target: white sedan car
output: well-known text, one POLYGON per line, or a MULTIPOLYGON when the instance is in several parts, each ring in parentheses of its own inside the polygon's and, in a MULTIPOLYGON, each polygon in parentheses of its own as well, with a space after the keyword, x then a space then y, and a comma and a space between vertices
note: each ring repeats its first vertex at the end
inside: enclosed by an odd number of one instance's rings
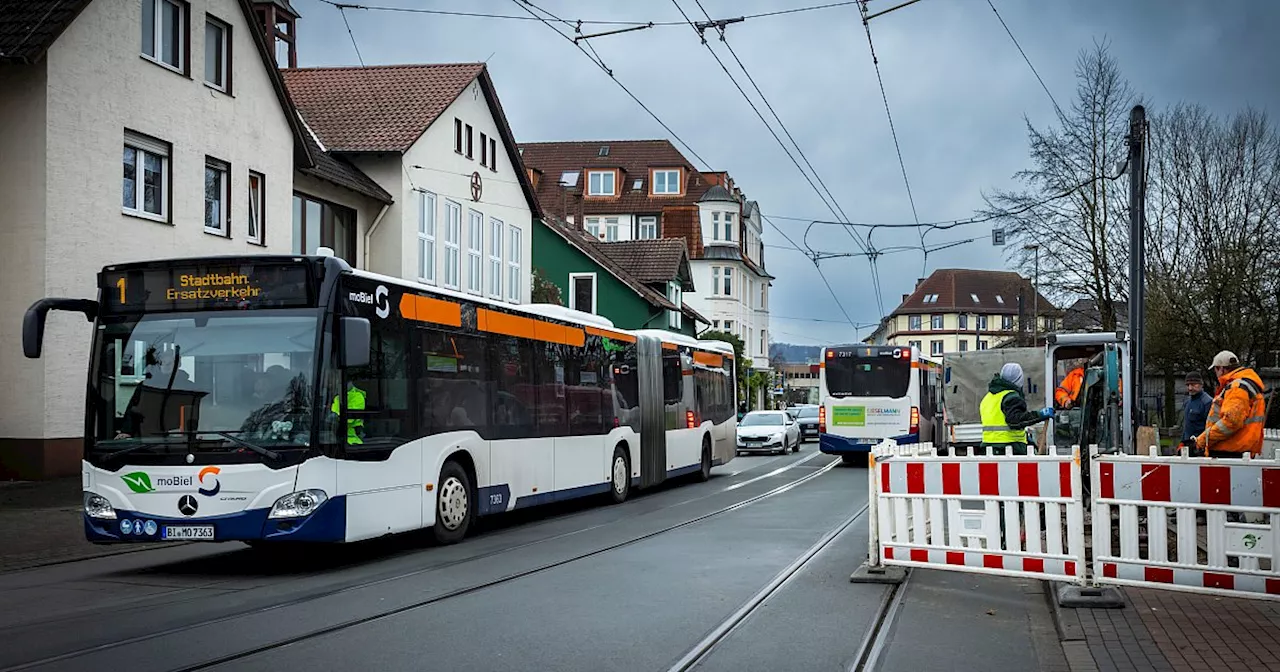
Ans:
POLYGON ((799 426, 785 411, 753 411, 748 413, 738 422, 737 429, 736 449, 738 454, 745 452, 758 451, 774 452, 784 455, 789 449, 798 453, 801 441, 799 426))

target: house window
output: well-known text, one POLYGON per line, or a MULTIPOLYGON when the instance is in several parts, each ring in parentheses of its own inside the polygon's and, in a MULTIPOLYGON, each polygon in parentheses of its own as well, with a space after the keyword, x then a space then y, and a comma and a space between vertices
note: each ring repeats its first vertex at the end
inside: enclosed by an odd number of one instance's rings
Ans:
POLYGON ((675 307, 675 310, 668 311, 668 323, 670 327, 678 329, 682 327, 682 316, 681 312, 682 306, 682 289, 678 281, 668 281, 668 298, 675 307))
POLYGON ((293 200, 293 254, 314 254, 317 248, 322 246, 332 248, 336 256, 345 260, 355 268, 356 264, 356 212, 352 209, 327 202, 302 194, 295 193, 293 200))
POLYGON ((957 318, 958 322, 958 330, 967 330, 968 328, 969 317, 968 314, 959 314, 957 318))
POLYGON ((615 195, 615 180, 616 176, 614 171, 590 171, 588 174, 588 196, 611 196, 615 195))
POLYGON ((229 164, 211 157, 206 157, 204 184, 205 198, 204 227, 206 232, 222 236, 229 236, 229 206, 230 196, 229 189, 230 181, 229 177, 230 169, 229 164))
POLYGON ((679 170, 655 170, 652 176, 653 194, 658 195, 678 195, 681 190, 679 170))
POLYGON ((605 241, 617 241, 619 233, 619 217, 609 217, 605 219, 605 241))
POLYGON ((942 330, 944 327, 944 315, 931 315, 931 330, 942 330))
POLYGON ((908 346, 916 349, 917 352, 922 351, 922 341, 917 340, 909 341, 908 346))
POLYGON ((466 158, 471 159, 473 158, 473 129, 471 125, 467 124, 465 127, 465 154, 466 158))
POLYGON ((455 142, 455 152, 461 154, 463 153, 464 144, 463 135, 463 124, 460 119, 455 118, 454 122, 455 142))
POLYGON ((762 310, 768 310, 767 297, 768 293, 767 292, 768 285, 767 282, 761 284, 760 291, 760 303, 759 308, 762 310))
POLYGON ((1050 332, 1054 331, 1056 326, 1054 318, 1044 318, 1044 329, 1050 332))
POLYGON ((988 329, 988 315, 976 315, 977 323, 977 329, 980 331, 984 331, 988 329))
POLYGON ((989 345, 987 340, 978 340, 978 350, 982 351, 988 349, 989 345))
POLYGON ((595 239, 600 239, 600 218, 596 217, 587 217, 584 221, 586 231, 595 239))
POLYGON ((918 315, 911 315, 908 319, 908 330, 913 331, 918 331, 922 330, 922 316, 918 315))
POLYGON ((170 144, 155 139, 126 131, 124 139, 123 156, 123 209, 125 213, 168 222, 170 180, 169 175, 170 144))
POLYGON ((1012 316, 1006 315, 1002 317, 1002 330, 1007 331, 1012 331, 1014 327, 1014 321, 1012 316))
POLYGON ((713 320, 713 329, 714 329, 718 330, 719 329, 721 325, 720 320, 713 320))
POLYGON ((142 54, 150 60, 184 73, 186 72, 187 4, 178 0, 142 0, 142 54))
POLYGON ((962 338, 958 344, 958 348, 959 352, 967 352, 969 348, 968 349, 969 344, 968 341, 962 338))
POLYGON ((971 298, 973 303, 976 304, 980 303, 978 296, 974 293, 971 293, 971 298))
POLYGON ((761 329, 759 335, 759 352, 761 356, 765 356, 767 349, 767 329, 761 329))
POLYGON ((577 186, 579 175, 579 171, 564 171, 561 176, 559 184, 565 187, 573 187, 577 186))
POLYGON ((436 194, 428 192, 420 192, 419 197, 418 248, 419 261, 418 266, 418 276, 421 281, 432 284, 436 283, 436 194))
POLYGON ((520 302, 522 297, 521 280, 522 271, 521 266, 522 255, 521 238, 521 230, 510 225, 508 239, 508 253, 507 257, 508 279, 507 286, 508 300, 514 303, 520 302))
POLYGON ((482 239, 484 218, 482 214, 470 209, 469 214, 468 240, 467 291, 479 294, 482 290, 482 239))
POLYGON ((445 262, 443 285, 447 288, 458 289, 460 284, 460 230, 461 208, 459 204, 446 200, 446 228, 444 240, 445 262))
POLYGON ((504 230, 504 224, 501 220, 490 218, 490 242, 488 263, 489 267, 488 295, 496 299, 502 299, 502 257, 504 230))
POLYGON ((250 170, 248 183, 249 209, 247 232, 248 240, 256 243, 263 244, 265 239, 265 176, 250 170))
POLYGON ((716 241, 720 240, 720 213, 718 212, 712 212, 712 239, 716 241))
POLYGON ((657 216, 643 216, 638 218, 638 226, 637 239, 655 239, 658 237, 657 226, 657 216))
POLYGON ((931 346, 930 350, 931 354, 936 356, 942 354, 944 346, 942 340, 931 340, 931 346))
POLYGON ((1003 305, 1004 301, 1002 295, 995 295, 996 302, 1001 305, 1003 305))
POLYGON ((734 233, 733 229, 734 221, 734 213, 725 212, 724 215, 724 240, 731 243, 734 239, 734 233))
POLYGON ((230 40, 231 30, 230 26, 206 14, 205 33, 205 82, 213 88, 226 92, 230 92, 230 40))
POLYGON ((732 334, 736 334, 735 323, 733 320, 724 320, 724 332, 732 334))
POLYGON ((481 165, 487 167, 489 162, 488 141, 487 133, 480 132, 480 161, 481 165))
POLYGON ((570 309, 596 314, 596 273, 569 273, 570 287, 570 309))
POLYGON ((496 172, 497 168, 496 164, 497 156, 496 140, 490 137, 489 144, 489 167, 491 171, 496 172))
POLYGON ((725 267, 723 270, 724 288, 724 296, 733 296, 732 285, 732 273, 733 269, 729 267, 725 267))

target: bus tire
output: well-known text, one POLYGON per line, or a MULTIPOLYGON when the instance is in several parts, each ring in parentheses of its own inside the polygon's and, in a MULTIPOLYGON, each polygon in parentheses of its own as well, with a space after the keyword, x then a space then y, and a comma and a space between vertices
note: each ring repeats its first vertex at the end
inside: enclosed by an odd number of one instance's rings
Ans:
POLYGON ((436 510, 436 520, 433 530, 434 537, 442 546, 459 542, 466 536, 475 514, 475 492, 471 479, 464 468, 457 462, 451 459, 441 469, 438 486, 436 510))
POLYGON ((631 484, 629 459, 623 444, 619 444, 615 449, 611 461, 611 468, 610 497, 612 502, 616 504, 623 503, 629 496, 631 484))
POLYGON ((704 435, 702 445, 700 470, 697 473, 697 480, 704 483, 710 479, 712 466, 712 452, 710 438, 704 435))

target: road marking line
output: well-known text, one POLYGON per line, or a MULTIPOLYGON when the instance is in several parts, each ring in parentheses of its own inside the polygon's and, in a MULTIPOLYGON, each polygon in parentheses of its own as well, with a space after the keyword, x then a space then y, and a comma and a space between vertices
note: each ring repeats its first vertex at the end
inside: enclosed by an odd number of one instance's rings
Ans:
POLYGON ((822 453, 814 453, 802 459, 785 466, 743 482, 726 487, 723 491, 730 491, 770 477, 775 476, 818 457, 822 453))

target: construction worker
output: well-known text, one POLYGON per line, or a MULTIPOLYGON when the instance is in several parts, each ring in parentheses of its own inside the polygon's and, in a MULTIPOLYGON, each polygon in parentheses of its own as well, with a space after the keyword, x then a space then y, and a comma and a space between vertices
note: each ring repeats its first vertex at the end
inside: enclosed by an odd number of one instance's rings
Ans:
MULTIPOLYGON (((354 382, 348 381, 347 386, 347 411, 363 411, 366 407, 366 392, 356 386, 354 382)), ((363 443, 364 420, 360 418, 348 418, 347 445, 358 445, 363 443)), ((339 396, 335 395, 331 408, 332 414, 340 414, 339 396)))
POLYGON ((1241 365, 1236 355, 1228 351, 1222 351, 1213 360, 1212 367, 1219 380, 1219 389, 1210 409, 1205 430, 1195 437, 1196 453, 1219 458, 1240 458, 1246 453, 1260 455, 1263 442, 1263 430, 1266 414, 1263 382, 1255 371, 1241 365))
POLYGON ((980 412, 983 429, 983 447, 990 450, 991 454, 1004 455, 1007 446, 1015 455, 1027 455, 1026 428, 1054 417, 1054 408, 1048 407, 1036 412, 1028 411, 1022 389, 1025 375, 1019 364, 1011 362, 1005 364, 989 384, 988 393, 980 403, 980 412))
POLYGON ((1058 407, 1065 410, 1070 409, 1076 404, 1083 384, 1085 369, 1083 362, 1078 362, 1076 366, 1069 371, 1054 393, 1054 399, 1058 407))
POLYGON ((1184 420, 1184 428, 1180 445, 1191 449, 1195 448, 1195 440, 1197 436, 1204 432, 1208 416, 1214 399, 1204 391, 1202 375, 1196 371, 1186 373, 1185 382, 1187 398, 1183 408, 1184 420))

